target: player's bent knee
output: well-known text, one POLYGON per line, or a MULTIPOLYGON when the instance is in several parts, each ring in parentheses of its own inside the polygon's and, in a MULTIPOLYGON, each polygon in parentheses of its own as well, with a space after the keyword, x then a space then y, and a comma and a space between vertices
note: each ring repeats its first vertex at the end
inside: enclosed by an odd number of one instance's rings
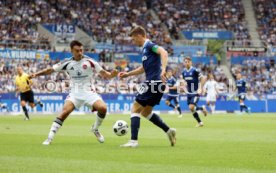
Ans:
POLYGON ((97 110, 99 112, 102 114, 106 114, 107 110, 107 106, 106 105, 102 105, 98 107, 97 110))
POLYGON ((189 108, 191 112, 195 112, 194 111, 195 106, 193 105, 189 105, 189 108))
POLYGON ((146 118, 147 117, 152 113, 147 111, 143 111, 142 110, 141 115, 146 118))
POLYGON ((168 105, 171 103, 168 101, 164 102, 168 105))

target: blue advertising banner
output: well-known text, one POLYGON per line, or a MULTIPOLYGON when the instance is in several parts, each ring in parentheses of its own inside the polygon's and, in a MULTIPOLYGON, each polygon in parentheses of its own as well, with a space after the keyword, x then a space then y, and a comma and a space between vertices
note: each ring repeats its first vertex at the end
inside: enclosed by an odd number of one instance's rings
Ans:
POLYGON ((48 59, 49 57, 49 52, 47 51, 31 50, 16 50, 6 49, 2 49, 4 50, 0 50, 0 58, 4 58, 21 59, 48 59))
POLYGON ((183 34, 186 38, 191 40, 192 39, 218 39, 229 40, 233 39, 233 33, 230 31, 182 31, 183 34))
POLYGON ((43 25, 44 29, 45 28, 52 33, 62 33, 73 34, 77 31, 76 30, 74 25, 58 24, 56 25, 43 25))
POLYGON ((257 57, 241 56, 234 56, 236 57, 231 57, 231 63, 234 64, 242 64, 244 61, 249 60, 256 60, 260 61, 261 60, 268 61, 272 60, 276 61, 276 56, 272 57, 257 57))
MULTIPOLYGON (((135 98, 135 94, 101 94, 108 107, 108 111, 111 113, 120 113, 126 111, 130 111, 133 102, 135 98)), ((55 113, 61 111, 67 94, 35 94, 35 99, 40 99, 44 104, 43 108, 37 107, 34 111, 40 112, 44 112, 55 113)), ((248 107, 251 107, 251 112, 276 112, 276 99, 269 100, 262 100, 250 101, 246 100, 245 102, 248 107)), ((6 105, 11 112, 19 112, 21 108, 20 107, 20 102, 19 97, 17 97, 13 94, 0 94, 0 100, 1 104, 6 105)), ((230 111, 228 112, 238 111, 240 106, 238 101, 228 100, 218 100, 216 103, 216 110, 221 111, 230 111)), ((154 110, 161 111, 168 111, 173 110, 165 104, 165 97, 163 97, 160 105, 156 106, 154 110)), ((183 111, 189 111, 188 106, 186 100, 187 100, 186 96, 180 96, 180 105, 183 111)), ((90 108, 83 107, 78 111, 91 112, 90 108)), ((204 96, 202 97, 200 102, 199 100, 199 105, 206 104, 204 96)))

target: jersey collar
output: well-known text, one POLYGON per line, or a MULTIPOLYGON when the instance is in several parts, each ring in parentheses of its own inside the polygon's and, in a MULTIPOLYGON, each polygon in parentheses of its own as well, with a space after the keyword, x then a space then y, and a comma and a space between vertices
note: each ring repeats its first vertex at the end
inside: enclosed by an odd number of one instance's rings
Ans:
POLYGON ((143 50, 146 45, 150 40, 148 39, 146 39, 143 45, 143 50))
POLYGON ((193 66, 191 66, 190 69, 187 69, 186 67, 187 72, 190 72, 191 69, 193 69, 193 66))

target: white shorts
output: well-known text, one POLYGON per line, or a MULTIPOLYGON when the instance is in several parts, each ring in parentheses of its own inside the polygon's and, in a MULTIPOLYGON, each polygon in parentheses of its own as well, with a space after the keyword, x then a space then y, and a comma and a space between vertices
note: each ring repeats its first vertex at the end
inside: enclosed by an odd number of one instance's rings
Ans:
POLYGON ((209 102, 216 102, 216 94, 207 94, 206 101, 209 102))
POLYGON ((101 96, 96 93, 92 92, 88 92, 90 93, 77 93, 79 94, 74 93, 70 93, 66 98, 66 100, 68 100, 72 102, 74 104, 75 108, 79 109, 80 107, 85 106, 90 107, 91 109, 91 105, 93 108, 94 103, 99 100, 102 100, 101 96))

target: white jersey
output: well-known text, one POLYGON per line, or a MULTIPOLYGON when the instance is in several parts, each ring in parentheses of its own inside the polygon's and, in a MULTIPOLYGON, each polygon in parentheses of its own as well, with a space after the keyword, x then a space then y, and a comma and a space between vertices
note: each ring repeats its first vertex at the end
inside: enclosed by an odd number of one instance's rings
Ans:
POLYGON ((63 71, 67 72, 70 77, 70 93, 77 94, 85 93, 90 92, 88 93, 95 92, 95 88, 91 81, 92 76, 96 73, 95 72, 99 73, 102 69, 102 67, 95 61, 87 56, 83 55, 85 56, 79 61, 76 61, 72 58, 67 59, 58 63, 54 65, 53 66, 54 71, 59 72, 59 71, 63 71))
POLYGON ((217 93, 218 83, 214 80, 209 80, 205 83, 204 88, 204 90, 207 90, 207 95, 217 95, 217 93))

